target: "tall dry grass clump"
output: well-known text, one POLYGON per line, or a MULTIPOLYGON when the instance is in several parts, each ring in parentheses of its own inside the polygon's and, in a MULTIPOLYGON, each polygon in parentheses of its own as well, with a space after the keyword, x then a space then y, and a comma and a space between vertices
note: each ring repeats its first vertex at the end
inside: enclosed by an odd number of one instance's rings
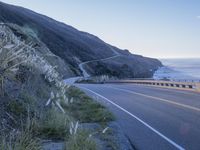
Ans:
POLYGON ((57 90, 52 91, 49 95, 49 99, 47 104, 53 103, 56 106, 63 112, 64 112, 60 104, 60 101, 64 101, 68 104, 68 100, 66 96, 66 89, 67 89, 66 85, 60 77, 59 73, 56 70, 56 66, 54 66, 50 65, 46 59, 38 52, 32 47, 33 43, 27 43, 15 35, 11 30, 7 24, 0 23, 0 28, 0 87, 1 85, 0 93, 3 94, 4 92, 4 83, 5 79, 14 77, 16 72, 18 71, 20 65, 25 65, 29 67, 29 68, 33 67, 37 69, 40 73, 44 75, 46 81, 55 86, 57 90))
POLYGON ((18 39, 5 25, 0 25, 0 76, 1 94, 3 94, 3 89, 4 81, 5 79, 13 76, 14 72, 16 72, 18 69, 19 65, 23 64, 24 63, 28 60, 28 51, 29 51, 25 44, 18 39))

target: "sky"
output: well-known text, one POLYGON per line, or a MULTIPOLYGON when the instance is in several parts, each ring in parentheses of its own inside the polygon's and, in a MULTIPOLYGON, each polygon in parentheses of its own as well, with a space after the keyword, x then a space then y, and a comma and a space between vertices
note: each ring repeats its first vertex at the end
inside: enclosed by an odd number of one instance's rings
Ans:
POLYGON ((72 26, 82 31, 85 31, 98 36, 106 42, 122 49, 126 49, 135 54, 157 58, 200 58, 200 0, 0 0, 4 2, 21 6, 28 8, 37 12, 43 14, 72 26))

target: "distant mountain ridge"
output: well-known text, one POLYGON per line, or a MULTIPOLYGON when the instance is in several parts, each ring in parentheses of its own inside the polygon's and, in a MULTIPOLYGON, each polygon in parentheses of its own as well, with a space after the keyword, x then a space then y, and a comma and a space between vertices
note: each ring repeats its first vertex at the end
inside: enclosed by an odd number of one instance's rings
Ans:
POLYGON ((82 62, 110 57, 115 55, 114 51, 120 54, 120 57, 104 61, 101 61, 89 64, 85 67, 91 75, 97 75, 106 74, 123 78, 132 77, 150 77, 153 75, 154 71, 158 69, 158 67, 162 66, 161 62, 155 59, 148 58, 137 55, 133 55, 127 51, 119 49, 110 45, 109 45, 97 37, 91 34, 84 32, 78 30, 70 26, 55 20, 43 15, 41 15, 30 10, 20 7, 7 4, 0 2, 0 22, 16 24, 26 29, 29 29, 34 32, 37 37, 48 47, 51 52, 58 56, 65 61, 67 67, 70 68, 72 73, 70 75, 63 73, 64 77, 77 76, 82 75, 82 73, 78 65, 82 62))

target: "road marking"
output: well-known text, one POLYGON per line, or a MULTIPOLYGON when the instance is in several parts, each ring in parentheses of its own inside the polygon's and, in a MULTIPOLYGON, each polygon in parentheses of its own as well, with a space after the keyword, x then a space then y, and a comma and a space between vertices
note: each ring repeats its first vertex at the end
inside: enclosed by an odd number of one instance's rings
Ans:
POLYGON ((113 102, 105 97, 89 89, 84 87, 79 87, 81 88, 91 92, 92 93, 102 98, 115 106, 126 113, 131 116, 137 120, 145 126, 161 137, 167 141, 175 147, 180 150, 185 150, 184 148, 177 144, 173 141, 161 133, 157 130, 152 127, 148 124, 139 118, 128 111, 117 104, 113 102))
MULTIPOLYGON (((188 95, 195 95, 200 96, 199 94, 194 91, 190 90, 192 91, 188 90, 190 91, 185 91, 182 89, 177 89, 166 87, 158 87, 151 85, 144 85, 136 84, 138 85, 134 84, 137 86, 140 86, 145 88, 148 89, 153 89, 163 91, 167 91, 171 92, 180 93, 188 95)), ((127 83, 126 85, 128 85, 127 83)))
POLYGON ((141 96, 156 100, 161 101, 167 103, 168 103, 179 106, 189 109, 196 111, 199 111, 200 113, 200 108, 198 108, 191 106, 175 102, 162 98, 157 97, 144 94, 136 92, 129 90, 118 88, 110 87, 110 86, 108 87, 114 89, 119 90, 130 93, 141 96))

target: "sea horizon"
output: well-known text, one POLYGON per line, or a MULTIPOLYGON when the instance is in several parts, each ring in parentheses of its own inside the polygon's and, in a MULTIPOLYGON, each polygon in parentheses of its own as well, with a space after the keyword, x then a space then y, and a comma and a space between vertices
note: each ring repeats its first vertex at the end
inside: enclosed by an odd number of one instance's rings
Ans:
POLYGON ((173 80, 200 80, 200 58, 164 58, 162 59, 158 59, 162 62, 163 66, 164 67, 159 68, 155 73, 153 78, 156 79, 164 79, 162 78, 173 80))

